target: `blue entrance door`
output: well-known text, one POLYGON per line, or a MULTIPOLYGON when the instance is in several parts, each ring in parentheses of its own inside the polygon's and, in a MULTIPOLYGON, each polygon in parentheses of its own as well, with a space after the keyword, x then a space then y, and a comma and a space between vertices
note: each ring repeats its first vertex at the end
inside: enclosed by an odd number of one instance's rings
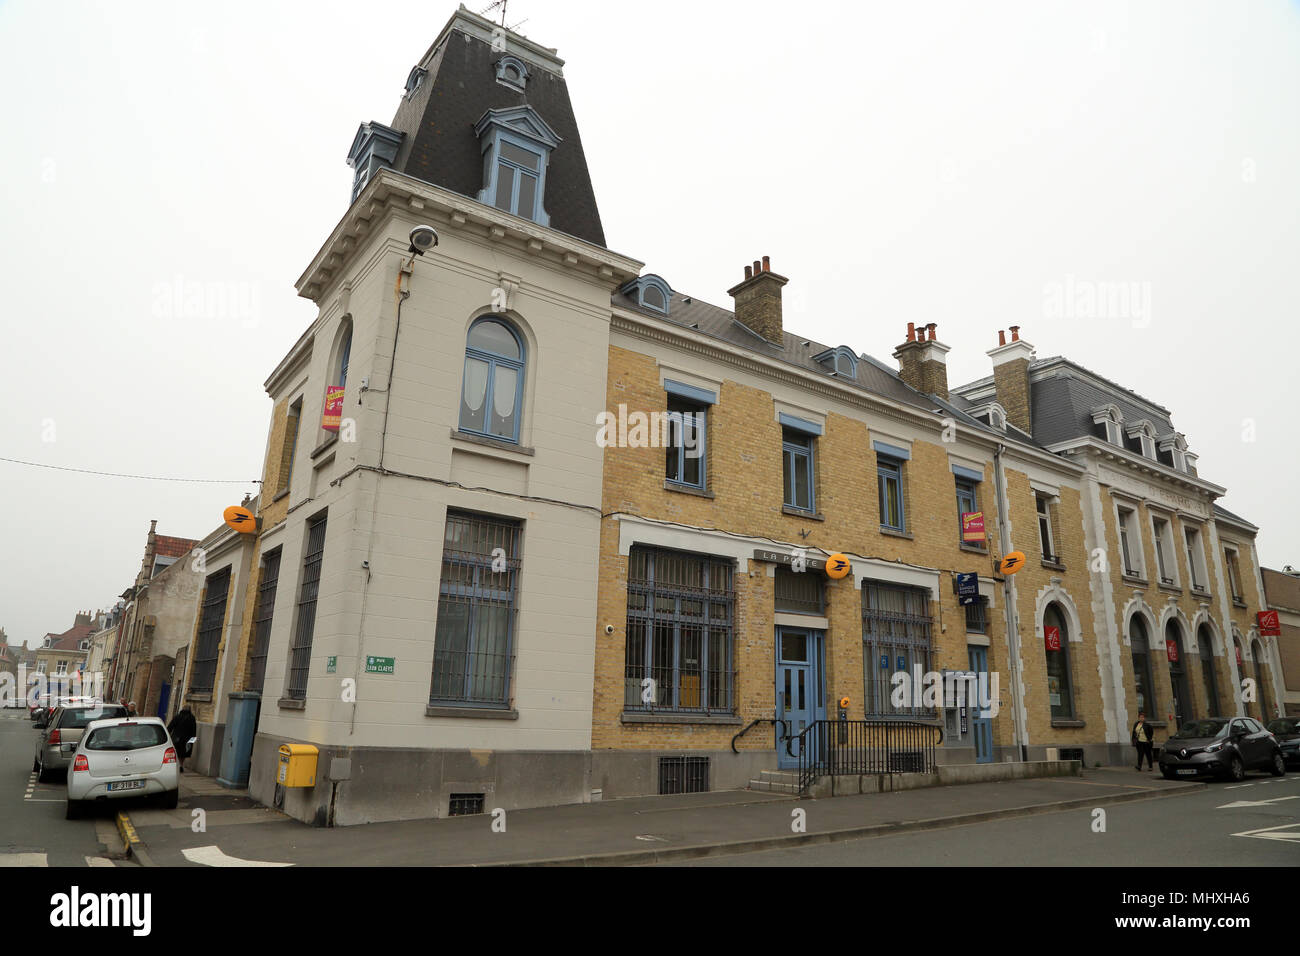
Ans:
POLYGON ((788 627, 778 627, 776 633, 776 716, 779 722, 778 768, 797 768, 801 741, 794 739, 814 721, 825 718, 825 696, 823 688, 823 649, 822 632, 788 627))
MULTIPOLYGON (((980 704, 977 692, 968 697, 967 706, 977 763, 989 763, 993 762, 992 719, 980 717, 980 704)), ((980 674, 985 675, 983 679, 985 688, 989 686, 987 673, 988 665, 986 647, 968 647, 970 669, 975 672, 978 687, 980 683, 980 674)))

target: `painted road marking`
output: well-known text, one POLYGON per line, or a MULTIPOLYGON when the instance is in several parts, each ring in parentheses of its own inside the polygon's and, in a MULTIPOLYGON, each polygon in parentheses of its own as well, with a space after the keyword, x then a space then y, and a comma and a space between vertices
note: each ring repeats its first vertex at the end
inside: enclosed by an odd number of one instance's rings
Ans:
POLYGON ((115 867, 114 862, 108 858, 95 856, 85 856, 87 866, 94 867, 115 867))
POLYGON ((1252 830, 1232 834, 1233 836, 1275 840, 1290 842, 1300 842, 1300 831, 1284 833, 1277 831, 1290 830, 1300 827, 1300 823, 1291 823, 1275 827, 1252 830))
POLYGON ((219 847, 214 845, 195 848, 188 848, 181 850, 184 857, 192 863, 215 867, 288 867, 294 864, 264 861, 254 861, 242 859, 226 855, 219 847))
POLYGON ((1225 787, 1225 789, 1237 789, 1245 787, 1253 786, 1253 783, 1248 783, 1244 784, 1236 785, 1225 787))
POLYGON ((1289 796, 1279 797, 1265 800, 1255 801, 1238 801, 1218 807, 1217 809, 1239 808, 1244 807, 1266 806, 1289 800, 1300 799, 1300 795, 1291 795, 1289 796))
POLYGON ((48 867, 47 854, 40 851, 40 853, 0 853, 0 867, 48 867))

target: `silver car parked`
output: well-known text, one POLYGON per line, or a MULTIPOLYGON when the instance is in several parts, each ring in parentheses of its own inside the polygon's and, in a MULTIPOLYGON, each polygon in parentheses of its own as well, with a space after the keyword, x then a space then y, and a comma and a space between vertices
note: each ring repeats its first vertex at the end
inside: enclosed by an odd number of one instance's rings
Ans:
POLYGON ((70 764, 77 745, 86 726, 93 720, 127 716, 126 709, 121 705, 94 701, 59 705, 45 722, 38 722, 33 769, 38 775, 38 780, 45 781, 51 772, 65 770, 70 764))
POLYGON ((67 819, 76 819, 88 803, 135 797, 159 797, 166 808, 172 809, 178 805, 179 769, 177 751, 163 722, 155 717, 127 717, 93 721, 88 725, 77 746, 67 777, 67 819))

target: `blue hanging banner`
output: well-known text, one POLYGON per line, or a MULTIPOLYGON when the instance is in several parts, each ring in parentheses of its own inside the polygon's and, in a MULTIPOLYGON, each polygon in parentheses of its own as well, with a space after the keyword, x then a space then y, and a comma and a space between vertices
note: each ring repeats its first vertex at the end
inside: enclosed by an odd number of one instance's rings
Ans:
POLYGON ((963 606, 976 604, 979 598, 978 585, 978 575, 974 573, 957 573, 956 578, 956 588, 959 599, 959 604, 963 606))

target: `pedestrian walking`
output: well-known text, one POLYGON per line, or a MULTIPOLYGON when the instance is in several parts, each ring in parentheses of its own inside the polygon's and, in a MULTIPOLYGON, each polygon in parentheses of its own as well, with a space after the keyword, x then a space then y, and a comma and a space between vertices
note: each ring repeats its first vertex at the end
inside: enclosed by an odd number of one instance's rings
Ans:
POLYGON ((183 774, 183 761, 189 755, 187 751, 188 742, 196 735, 196 719, 188 707, 183 707, 173 718, 167 728, 173 743, 180 755, 178 762, 178 768, 183 774))
POLYGON ((1137 750, 1137 770, 1141 771, 1144 756, 1149 770, 1153 770, 1153 729, 1150 723, 1146 720, 1144 712, 1140 712, 1137 721, 1132 729, 1131 741, 1137 750))

